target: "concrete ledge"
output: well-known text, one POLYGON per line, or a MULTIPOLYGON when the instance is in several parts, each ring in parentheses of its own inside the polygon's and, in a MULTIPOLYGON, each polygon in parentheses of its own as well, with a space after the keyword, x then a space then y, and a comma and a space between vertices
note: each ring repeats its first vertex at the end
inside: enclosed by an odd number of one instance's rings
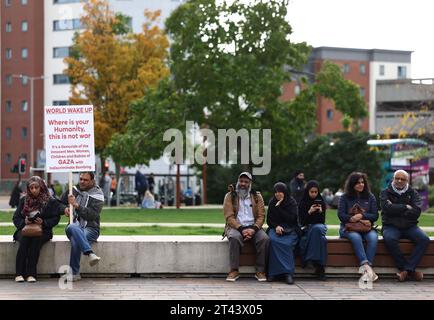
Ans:
MULTIPOLYGON (((128 276, 133 274, 140 275, 175 275, 180 274, 199 275, 219 275, 228 273, 229 256, 227 239, 222 240, 220 236, 101 236, 93 246, 95 252, 103 258, 98 266, 92 268, 88 265, 86 257, 82 257, 81 266, 81 273, 85 275, 105 275, 128 276)), ((38 274, 44 275, 61 273, 58 268, 69 264, 70 244, 66 236, 56 236, 42 248, 38 266, 38 274)), ((19 244, 12 242, 11 236, 0 236, 0 275, 14 275, 16 254, 19 244)), ((325 271, 329 274, 357 274, 359 268, 355 267, 328 267, 325 271)), ((397 270, 392 267, 374 268, 378 274, 394 274, 397 270)), ((253 266, 245 266, 240 268, 241 273, 250 273, 254 271, 253 266)), ((434 275, 434 266, 419 269, 429 275, 434 275)), ((295 273, 301 275, 311 273, 313 270, 297 268, 295 273)), ((331 236, 327 239, 339 239, 331 236)))

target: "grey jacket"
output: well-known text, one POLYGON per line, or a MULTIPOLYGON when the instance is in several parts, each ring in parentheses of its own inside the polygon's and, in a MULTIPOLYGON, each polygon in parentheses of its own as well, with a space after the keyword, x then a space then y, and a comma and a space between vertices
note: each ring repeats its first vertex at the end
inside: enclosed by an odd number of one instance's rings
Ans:
MULTIPOLYGON (((100 215, 103 207, 104 201, 104 196, 102 191, 100 187, 96 186, 87 191, 83 191, 79 190, 78 186, 73 186, 73 194, 79 204, 78 208, 74 210, 74 220, 79 221, 80 225, 87 227, 91 227, 97 229, 99 232, 100 226, 100 215)), ((61 201, 67 208, 68 204, 68 196, 69 192, 67 190, 61 197, 61 201)))

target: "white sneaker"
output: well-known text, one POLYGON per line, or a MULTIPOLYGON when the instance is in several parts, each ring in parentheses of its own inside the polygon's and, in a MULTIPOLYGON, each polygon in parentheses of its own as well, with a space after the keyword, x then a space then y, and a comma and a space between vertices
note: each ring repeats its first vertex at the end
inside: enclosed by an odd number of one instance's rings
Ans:
POLYGON ((37 282, 36 278, 32 277, 34 276, 30 276, 28 277, 27 278, 27 282, 32 283, 33 283, 37 282))
POLYGON ((366 272, 370 281, 375 282, 377 279, 378 281, 378 276, 373 270, 371 266, 367 264, 366 264, 363 266, 365 270, 364 272, 366 272))
POLYGON ((16 276, 15 278, 15 282, 24 282, 25 280, 23 276, 16 276))
POLYGON ((94 266, 99 263, 99 261, 102 259, 95 254, 94 253, 90 253, 89 256, 89 264, 90 266, 94 266))

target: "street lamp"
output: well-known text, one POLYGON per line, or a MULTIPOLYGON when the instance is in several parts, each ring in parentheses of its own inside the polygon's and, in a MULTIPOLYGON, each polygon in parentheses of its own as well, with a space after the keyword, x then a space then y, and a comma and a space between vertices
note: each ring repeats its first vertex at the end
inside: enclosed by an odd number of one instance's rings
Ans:
POLYGON ((33 168, 34 164, 34 104, 34 80, 42 80, 45 78, 44 76, 32 77, 22 74, 18 74, 20 75, 12 75, 12 77, 17 78, 30 80, 30 150, 30 161, 29 172, 31 172, 33 168))

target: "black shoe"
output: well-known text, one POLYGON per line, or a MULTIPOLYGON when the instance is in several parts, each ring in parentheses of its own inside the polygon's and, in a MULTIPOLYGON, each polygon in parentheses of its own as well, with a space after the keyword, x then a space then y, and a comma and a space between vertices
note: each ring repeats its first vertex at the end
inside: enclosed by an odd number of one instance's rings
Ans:
POLYGON ((285 280, 287 284, 291 285, 295 283, 294 282, 292 275, 289 274, 285 276, 285 280))
POLYGON ((276 279, 276 277, 274 276, 269 276, 268 278, 267 276, 267 281, 270 282, 274 282, 276 279))
POLYGON ((318 279, 322 281, 326 281, 325 269, 324 266, 317 264, 315 267, 315 274, 317 275, 318 279))

